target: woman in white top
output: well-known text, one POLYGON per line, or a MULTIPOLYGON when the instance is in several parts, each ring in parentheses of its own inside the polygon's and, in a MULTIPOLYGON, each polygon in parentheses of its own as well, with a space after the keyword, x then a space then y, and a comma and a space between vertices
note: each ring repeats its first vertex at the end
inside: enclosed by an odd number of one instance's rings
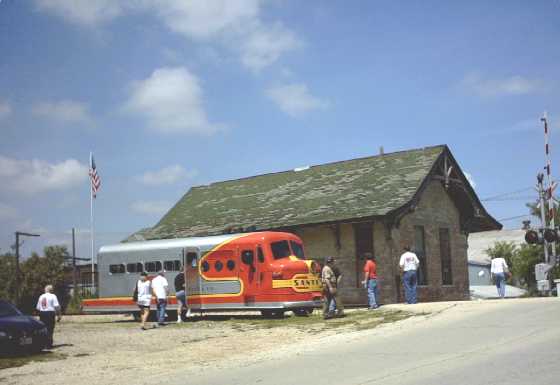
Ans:
POLYGON ((505 296, 506 275, 509 271, 508 266, 504 258, 498 257, 492 259, 491 264, 491 273, 495 279, 497 289, 499 297, 504 298, 505 296))
POLYGON ((152 291, 151 282, 147 278, 147 273, 142 271, 140 278, 137 282, 136 288, 137 296, 137 304, 140 308, 141 324, 141 329, 146 330, 145 325, 149 315, 150 310, 150 306, 152 298, 152 291))

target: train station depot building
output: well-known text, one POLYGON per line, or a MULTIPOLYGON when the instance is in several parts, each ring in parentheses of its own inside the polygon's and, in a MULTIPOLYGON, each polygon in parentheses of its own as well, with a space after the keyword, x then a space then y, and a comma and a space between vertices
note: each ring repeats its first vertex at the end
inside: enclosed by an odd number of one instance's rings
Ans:
POLYGON ((418 293, 420 301, 469 299, 469 287, 467 241, 469 233, 501 229, 502 225, 487 213, 447 146, 436 146, 343 161, 210 184, 191 188, 153 228, 142 230, 130 236, 126 241, 190 237, 268 230, 288 231, 297 234, 304 242, 307 257, 323 262, 327 256, 335 256, 343 274, 341 292, 346 304, 366 304, 367 296, 361 285, 364 256, 368 252, 376 256, 382 303, 402 302, 404 298, 398 263, 404 246, 409 245, 415 250, 421 261, 418 293))

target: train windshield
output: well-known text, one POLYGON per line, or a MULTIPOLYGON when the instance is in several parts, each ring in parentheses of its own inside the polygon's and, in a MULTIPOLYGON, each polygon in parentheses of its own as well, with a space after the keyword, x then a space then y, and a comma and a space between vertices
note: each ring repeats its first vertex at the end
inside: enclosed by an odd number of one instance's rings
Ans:
POLYGON ((288 241, 284 240, 284 241, 273 242, 271 243, 271 247, 274 259, 280 259, 285 258, 291 255, 291 251, 290 250, 288 241))
POLYGON ((271 247, 274 259, 280 259, 288 257, 294 255, 301 259, 305 259, 303 248, 301 244, 297 242, 284 240, 285 241, 272 242, 271 247), (289 249, 291 245, 291 250, 289 249))
POLYGON ((293 252, 294 255, 301 259, 305 259, 305 257, 303 247, 300 243, 294 241, 290 241, 291 248, 293 252))

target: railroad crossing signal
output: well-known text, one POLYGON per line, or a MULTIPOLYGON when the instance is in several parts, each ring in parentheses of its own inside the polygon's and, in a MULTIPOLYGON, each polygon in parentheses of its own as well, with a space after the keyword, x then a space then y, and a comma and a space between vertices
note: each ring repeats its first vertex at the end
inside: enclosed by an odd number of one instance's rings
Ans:
POLYGON ((560 241, 560 232, 558 229, 554 229, 548 228, 544 229, 540 228, 541 229, 530 229, 526 232, 525 237, 525 241, 529 244, 544 244, 545 240, 548 243, 555 243, 560 241))
POLYGON ((544 242, 544 238, 542 233, 542 229, 538 230, 531 229, 526 232, 525 237, 525 241, 529 244, 543 244, 544 242))

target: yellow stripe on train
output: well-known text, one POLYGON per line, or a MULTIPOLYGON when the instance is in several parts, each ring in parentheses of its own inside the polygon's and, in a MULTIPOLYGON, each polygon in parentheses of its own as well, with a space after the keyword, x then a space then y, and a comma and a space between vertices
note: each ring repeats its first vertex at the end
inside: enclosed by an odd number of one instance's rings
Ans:
POLYGON ((313 274, 296 274, 292 279, 282 280, 272 280, 272 288, 291 288, 297 292, 303 292, 322 291, 322 284, 320 280, 317 275, 313 274))

